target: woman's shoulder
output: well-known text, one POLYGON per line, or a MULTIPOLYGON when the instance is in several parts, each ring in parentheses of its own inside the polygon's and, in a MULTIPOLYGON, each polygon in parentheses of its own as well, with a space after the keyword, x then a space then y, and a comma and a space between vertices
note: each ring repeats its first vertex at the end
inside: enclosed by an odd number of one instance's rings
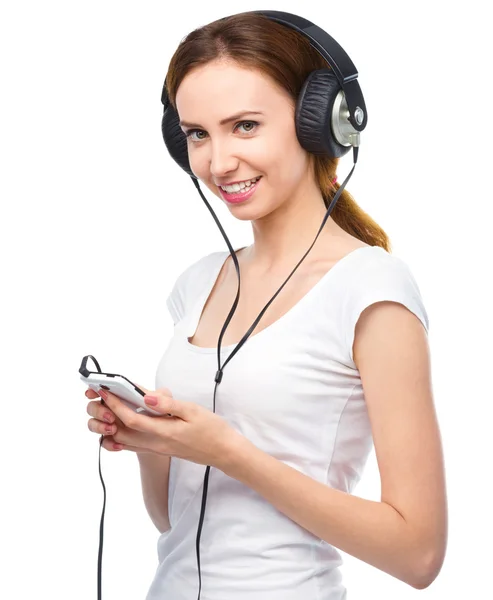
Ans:
POLYGON ((185 267, 179 274, 176 280, 176 284, 181 287, 187 287, 200 285, 201 281, 205 280, 209 277, 211 272, 221 260, 224 254, 224 251, 216 251, 204 255, 188 263, 185 267))
POLYGON ((173 318, 175 324, 180 321, 191 307, 191 302, 194 302, 197 296, 206 285, 222 254, 221 250, 204 255, 188 263, 185 267, 179 270, 166 301, 169 310, 173 318))

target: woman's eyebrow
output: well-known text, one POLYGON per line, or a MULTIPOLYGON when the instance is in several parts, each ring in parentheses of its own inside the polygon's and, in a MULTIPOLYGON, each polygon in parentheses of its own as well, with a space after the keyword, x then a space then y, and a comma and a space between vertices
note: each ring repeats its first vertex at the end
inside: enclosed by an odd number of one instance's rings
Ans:
MULTIPOLYGON (((220 125, 223 125, 247 115, 263 115, 264 113, 257 111, 251 111, 243 110, 243 111, 224 119, 220 121, 220 125)), ((195 127, 199 127, 197 128, 203 127, 199 124, 186 122, 187 121, 180 121, 180 126, 195 127)))

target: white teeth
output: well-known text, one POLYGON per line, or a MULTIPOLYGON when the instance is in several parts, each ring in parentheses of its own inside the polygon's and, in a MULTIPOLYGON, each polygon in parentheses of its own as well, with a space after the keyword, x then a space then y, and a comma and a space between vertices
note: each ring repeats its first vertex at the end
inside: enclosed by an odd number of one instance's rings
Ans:
POLYGON ((220 186, 222 189, 228 193, 238 192, 243 189, 249 187, 253 184, 260 179, 260 175, 259 177, 242 182, 234 184, 230 186, 220 186))

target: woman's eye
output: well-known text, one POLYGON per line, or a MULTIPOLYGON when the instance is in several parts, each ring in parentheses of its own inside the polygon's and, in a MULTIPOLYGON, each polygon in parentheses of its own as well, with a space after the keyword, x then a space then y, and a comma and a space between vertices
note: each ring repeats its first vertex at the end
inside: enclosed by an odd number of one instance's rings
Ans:
MULTIPOLYGON (((256 126, 258 126, 258 122, 252 121, 241 121, 235 125, 234 131, 237 127, 247 125, 253 125, 253 127, 249 127, 245 130, 247 134, 253 132, 256 126)), ((198 129, 192 129, 185 133, 187 138, 189 138, 193 141, 202 141, 205 137, 194 138, 190 137, 195 133, 206 133, 202 130, 198 129)))
POLYGON ((255 128, 258 123, 257 123, 253 121, 244 121, 240 123, 237 125, 241 125, 245 124, 249 125, 253 125, 253 128, 249 128, 245 131, 247 131, 247 133, 252 132, 254 128, 255 128))

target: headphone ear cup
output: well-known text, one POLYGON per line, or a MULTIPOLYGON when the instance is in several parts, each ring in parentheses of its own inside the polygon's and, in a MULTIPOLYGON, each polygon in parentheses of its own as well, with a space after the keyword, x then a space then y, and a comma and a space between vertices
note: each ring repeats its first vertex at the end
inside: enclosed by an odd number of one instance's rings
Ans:
POLYGON ((169 102, 163 114, 161 128, 164 141, 170 155, 186 173, 195 179, 197 178, 192 171, 189 163, 188 150, 186 136, 181 129, 177 112, 169 102))
MULTIPOLYGON (((307 151, 316 155, 328 156, 332 158, 338 158, 346 154, 353 147, 340 144, 334 137, 331 124, 335 101, 342 88, 333 72, 329 69, 323 69, 313 70, 306 79, 299 94, 295 114, 296 133, 301 146, 307 151)), ((338 119, 340 115, 334 115, 338 119)))

